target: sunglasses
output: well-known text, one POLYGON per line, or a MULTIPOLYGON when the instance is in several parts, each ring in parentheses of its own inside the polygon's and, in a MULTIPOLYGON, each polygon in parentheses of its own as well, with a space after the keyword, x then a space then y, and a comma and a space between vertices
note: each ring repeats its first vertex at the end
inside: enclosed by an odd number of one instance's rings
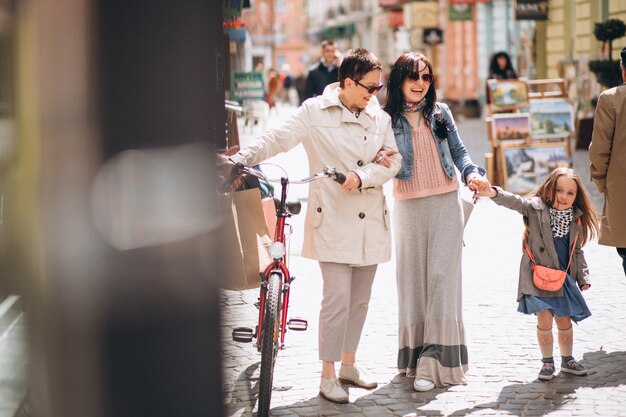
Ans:
POLYGON ((407 74, 407 78, 408 78, 414 81, 418 81, 421 78, 422 81, 426 83, 431 83, 433 80, 433 75, 429 73, 425 73, 420 75, 419 73, 412 71, 407 74))
POLYGON ((360 83, 360 82, 355 80, 355 83, 360 86, 367 90, 368 94, 374 94, 374 93, 379 91, 382 89, 384 85, 381 83, 375 86, 371 86, 369 87, 360 83))

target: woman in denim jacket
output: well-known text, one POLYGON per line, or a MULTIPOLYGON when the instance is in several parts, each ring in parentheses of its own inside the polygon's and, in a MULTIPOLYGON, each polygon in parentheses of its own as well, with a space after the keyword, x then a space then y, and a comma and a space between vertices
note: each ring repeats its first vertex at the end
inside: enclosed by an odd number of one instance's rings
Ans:
POLYGON ((460 173, 463 184, 489 182, 484 178, 485 170, 473 164, 460 137, 448 106, 437 102, 431 61, 421 54, 410 52, 399 57, 389 76, 386 110, 391 116, 395 139, 402 157, 401 168, 394 180, 393 194, 396 201, 393 217, 397 267, 397 281, 399 312, 399 338, 398 367, 400 372, 415 378, 414 390, 424 391, 453 384, 465 384, 468 364, 464 325, 462 319, 462 287, 461 260, 464 220, 455 166, 460 173))

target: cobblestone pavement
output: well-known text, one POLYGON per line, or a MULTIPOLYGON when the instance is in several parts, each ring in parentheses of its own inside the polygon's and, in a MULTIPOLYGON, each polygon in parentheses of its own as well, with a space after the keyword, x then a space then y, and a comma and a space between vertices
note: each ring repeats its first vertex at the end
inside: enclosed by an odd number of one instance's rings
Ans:
MULTIPOLYGON (((357 363, 380 383, 373 391, 349 387, 350 404, 337 405, 320 398, 318 392, 321 365, 317 356, 318 313, 321 300, 321 281, 317 263, 299 256, 303 216, 293 218, 291 269, 296 276, 291 292, 290 317, 301 316, 310 320, 307 332, 287 332, 286 349, 279 352, 275 372, 272 402, 272 416, 464 416, 468 415, 563 416, 626 416, 626 333, 622 331, 626 326, 626 281, 615 249, 590 243, 584 248, 593 279, 592 287, 585 295, 593 315, 574 327, 574 354, 590 370, 589 375, 581 377, 560 373, 550 382, 541 382, 536 378, 541 364, 535 337, 535 318, 516 313, 516 293, 522 225, 522 217, 483 198, 477 205, 466 229, 463 267, 464 275, 464 314, 470 365, 467 385, 418 393, 413 390, 411 380, 396 373, 396 333, 397 317, 394 260, 379 266, 367 320, 357 355, 357 363)), ((254 303, 259 295, 256 290, 224 291, 222 296, 225 405, 228 416, 253 416, 255 411, 260 356, 252 345, 232 342, 230 335, 233 326, 254 326, 257 313, 254 303)), ((459 122, 459 130, 476 163, 483 163, 482 155, 489 150, 483 119, 470 119, 459 122)), ((297 149, 274 159, 293 176, 306 175, 306 160, 301 149, 297 149)), ((586 181, 588 175, 586 151, 575 151, 574 164, 586 181)), ((293 109, 281 108, 277 120, 286 117, 293 109)), ((306 190, 293 190, 298 197, 306 196, 306 190)), ((245 143, 254 133, 246 132, 241 141, 245 143)), ((598 205, 601 197, 594 193, 594 199, 598 205)), ((555 345, 555 357, 560 354, 555 345)))

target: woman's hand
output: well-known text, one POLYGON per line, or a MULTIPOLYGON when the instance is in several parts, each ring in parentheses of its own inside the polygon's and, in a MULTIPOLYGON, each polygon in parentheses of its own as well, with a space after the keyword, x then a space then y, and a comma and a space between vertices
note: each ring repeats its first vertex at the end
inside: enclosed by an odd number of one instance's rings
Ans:
POLYGON ((377 154, 375 158, 372 161, 373 163, 384 166, 388 169, 391 165, 391 161, 389 157, 395 154, 397 154, 400 152, 393 150, 383 150, 381 149, 377 154))
POLYGON ((583 284, 585 285, 581 286, 581 290, 584 291, 588 290, 590 288, 590 284, 583 284))
POLYGON ((341 186, 341 188, 345 190, 350 192, 351 191, 356 190, 361 186, 361 182, 360 177, 353 171, 349 171, 351 172, 346 173, 346 180, 341 186))

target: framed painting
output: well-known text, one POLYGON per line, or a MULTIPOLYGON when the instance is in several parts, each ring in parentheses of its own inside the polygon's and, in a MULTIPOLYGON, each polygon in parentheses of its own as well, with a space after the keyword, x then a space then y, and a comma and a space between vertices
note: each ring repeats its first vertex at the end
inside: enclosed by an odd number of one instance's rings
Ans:
POLYGON ((503 80, 489 79, 487 82, 491 105, 494 112, 510 110, 515 110, 521 108, 526 108, 528 105, 528 88, 525 82, 517 79, 503 80))
POLYGON ((568 137, 573 131, 573 107, 566 99, 545 99, 543 100, 531 100, 529 104, 530 117, 531 121, 531 137, 534 139, 540 139, 561 138, 568 137))
POLYGON ((525 142, 530 140, 530 118, 528 113, 505 113, 501 114, 496 114, 492 115, 492 121, 491 125, 492 129, 492 138, 497 141, 503 142, 504 141, 525 142))
POLYGON ((551 171, 558 167, 571 167, 572 161, 568 151, 567 141, 561 142, 555 142, 537 143, 522 145, 504 145, 500 147, 500 154, 503 178, 503 188, 511 192, 519 194, 525 194, 536 189, 539 185, 551 171))

